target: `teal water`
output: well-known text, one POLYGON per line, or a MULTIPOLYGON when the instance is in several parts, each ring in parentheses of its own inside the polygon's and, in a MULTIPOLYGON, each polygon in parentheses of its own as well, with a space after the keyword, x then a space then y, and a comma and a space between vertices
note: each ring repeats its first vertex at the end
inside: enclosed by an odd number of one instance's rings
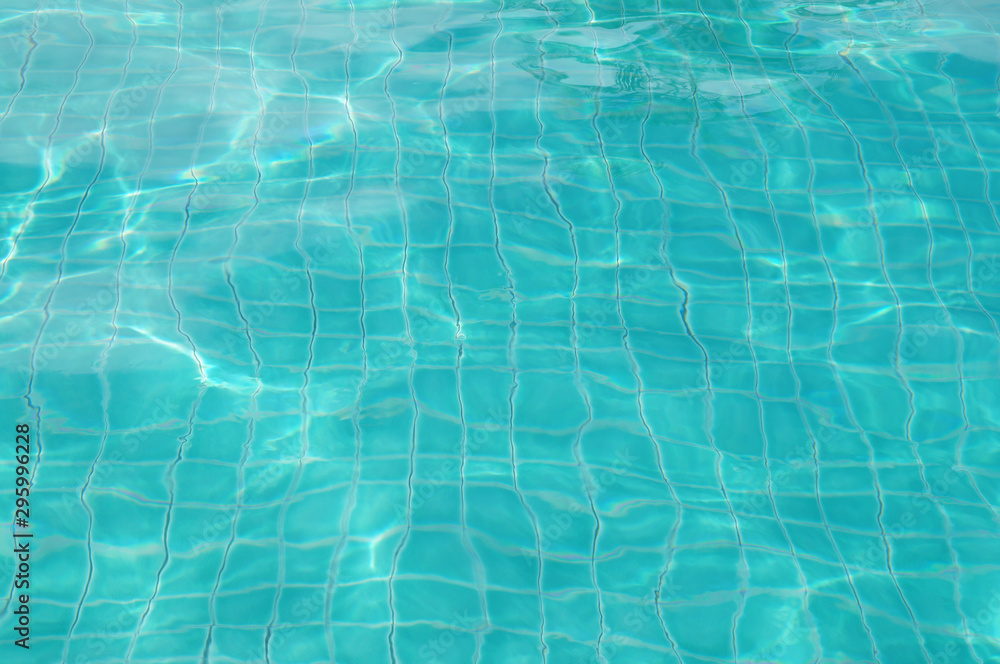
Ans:
MULTIPOLYGON (((1 12, 0 341, 3 351, 0 427, 31 425, 32 649, 13 647, 16 592, 0 605, 5 662, 311 663, 1000 662, 1000 403, 1000 85, 1000 3, 979 1, 530 3, 86 2, 9 3, 1 12)), ((14 445, 0 480, 13 522, 14 445)), ((0 582, 13 592, 15 558, 4 546, 0 582)))

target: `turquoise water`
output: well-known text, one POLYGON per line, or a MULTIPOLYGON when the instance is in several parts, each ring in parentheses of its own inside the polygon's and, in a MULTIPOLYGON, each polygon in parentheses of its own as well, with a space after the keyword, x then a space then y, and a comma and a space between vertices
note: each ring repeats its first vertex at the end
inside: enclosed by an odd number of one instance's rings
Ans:
MULTIPOLYGON (((591 3, 86 2, 10 3, 2 10, 0 288, 3 363, 0 426, 31 425, 31 650, 13 646, 17 592, 0 607, 5 662, 425 663, 1000 662, 1000 440, 999 3, 975 1, 591 3)), ((14 446, 1 460, 5 521, 14 533, 14 446)), ((12 589, 16 559, 4 545, 0 582, 12 589)))

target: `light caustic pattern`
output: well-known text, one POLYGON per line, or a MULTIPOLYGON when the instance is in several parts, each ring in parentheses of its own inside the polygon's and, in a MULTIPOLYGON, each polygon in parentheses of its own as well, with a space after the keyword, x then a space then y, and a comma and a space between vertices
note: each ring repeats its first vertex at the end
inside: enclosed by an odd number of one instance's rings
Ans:
MULTIPOLYGON (((987 2, 603 2, 323 3, 302 1, 113 3, 49 0, 3 10, 1 291, 4 362, 1 423, 29 422, 40 435, 31 473, 35 546, 31 659, 40 662, 455 662, 998 662, 1000 479, 997 474, 1000 283, 998 5, 987 2)), ((0 581, 11 584, 15 565, 5 552, 0 581)), ((14 606, 3 601, 0 628, 12 625, 14 606)))

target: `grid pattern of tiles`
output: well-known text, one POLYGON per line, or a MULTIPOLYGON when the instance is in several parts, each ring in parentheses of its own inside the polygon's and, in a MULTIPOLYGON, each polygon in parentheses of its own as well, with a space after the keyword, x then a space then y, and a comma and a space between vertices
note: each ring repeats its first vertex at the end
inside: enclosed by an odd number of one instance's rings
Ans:
MULTIPOLYGON (((3 189, 0 288, 4 358, 2 422, 29 421, 42 432, 33 471, 37 558, 32 661, 72 662, 998 662, 1000 479, 997 470, 1000 283, 1000 127, 995 3, 596 2, 330 3, 279 1, 109 3, 56 0, 3 14, 5 67, 0 84, 3 189)), ((6 552, 0 581, 10 585, 15 566, 6 552)), ((12 603, 3 601, 0 624, 13 624, 12 603)))

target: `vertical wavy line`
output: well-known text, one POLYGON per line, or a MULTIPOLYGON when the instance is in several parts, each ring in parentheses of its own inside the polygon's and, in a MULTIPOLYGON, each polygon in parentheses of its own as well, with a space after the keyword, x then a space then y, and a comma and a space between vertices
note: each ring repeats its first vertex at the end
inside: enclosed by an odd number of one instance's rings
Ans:
MULTIPOLYGON (((416 357, 413 340, 410 334, 409 319, 405 314, 406 302, 405 298, 406 278, 405 263, 408 245, 408 233, 406 233, 407 244, 404 248, 404 262, 402 279, 404 286, 404 298, 403 302, 404 318, 411 351, 411 363, 408 379, 408 384, 414 411, 409 440, 409 463, 407 479, 406 524, 404 532, 394 551, 388 582, 388 599, 390 614, 390 623, 388 642, 392 664, 396 664, 398 660, 395 639, 396 620, 395 599, 393 584, 402 552, 408 542, 412 529, 412 515, 413 481, 416 459, 417 431, 419 408, 414 392, 413 382, 416 357)), ((397 203, 400 209, 405 234, 408 222, 404 197, 402 193, 399 167, 402 155, 402 147, 397 128, 397 117, 395 101, 389 91, 388 87, 389 79, 403 60, 403 51, 396 39, 396 18, 397 0, 393 0, 391 15, 391 25, 390 38, 397 51, 397 59, 390 67, 384 79, 383 90, 390 104, 391 110, 390 123, 396 143, 396 158, 394 168, 394 174, 397 203)))
MULTIPOLYGON (((443 33, 447 40, 447 69, 438 100, 438 118, 442 129, 445 152, 445 162, 441 175, 441 181, 446 193, 446 204, 449 230, 446 245, 444 272, 447 281, 449 297, 457 323, 458 335, 458 345, 455 370, 459 417, 461 424, 461 457, 459 473, 459 489, 460 515, 463 545, 472 562, 477 592, 484 622, 489 625, 486 590, 486 575, 484 565, 469 536, 468 519, 468 502, 466 496, 466 468, 468 457, 468 423, 466 419, 461 377, 464 352, 464 338, 461 332, 461 322, 460 311, 454 298, 452 281, 449 270, 451 241, 454 227, 454 212, 451 189, 447 177, 452 158, 449 134, 444 115, 444 97, 452 72, 453 34, 443 33)), ((474 664, 481 661, 484 638, 484 630, 475 630, 476 647, 473 659, 474 664)), ((502 23, 491 44, 491 73, 494 69, 494 46, 502 28, 502 23)), ((438 27, 451 10, 433 25, 433 32, 437 35, 442 35, 438 27)), ((495 132, 491 136, 491 168, 496 168, 493 154, 495 132)), ((501 1, 495 20, 500 21, 501 1)), ((491 86, 491 104, 493 91, 491 86)))
MULTIPOLYGON (((598 82, 594 92, 594 112, 591 117, 591 126, 597 138, 600 154, 605 166, 610 185, 610 190, 616 205, 613 215, 613 223, 615 230, 615 269, 616 299, 618 295, 620 260, 618 241, 619 217, 622 205, 614 186, 610 164, 607 158, 603 137, 597 123, 601 112, 601 94, 603 86, 603 67, 598 50, 598 37, 594 26, 596 16, 589 0, 584 0, 584 4, 590 16, 591 33, 594 44, 592 54, 596 65, 598 82)), ((603 604, 603 592, 598 582, 596 566, 598 542, 601 528, 600 518, 591 487, 591 482, 586 481, 586 491, 595 523, 591 547, 591 580, 596 594, 599 630, 596 646, 596 653, 599 661, 604 659, 601 653, 602 646, 607 632, 603 604)), ((593 421, 593 411, 589 395, 583 386, 575 328, 575 307, 570 307, 573 314, 572 329, 576 371, 575 382, 585 403, 587 411, 586 421, 579 428, 574 449, 579 467, 583 463, 581 446, 583 435, 593 421)), ((570 300, 575 295, 578 283, 577 263, 578 255, 574 238, 574 288, 570 300)), ((620 300, 616 301, 620 308, 620 300)))
MULTIPOLYGON (((765 420, 763 397, 760 393, 760 371, 752 341, 752 330, 748 328, 748 342, 754 367, 754 390, 758 413, 758 421, 763 443, 763 459, 767 475, 766 490, 777 524, 792 554, 792 559, 802 588, 803 606, 813 648, 816 652, 816 661, 823 661, 823 650, 818 628, 809 607, 810 589, 799 559, 799 554, 778 511, 772 487, 773 481, 769 453, 769 438, 765 420)), ((763 192, 769 208, 771 220, 779 243, 783 288, 789 315, 789 323, 786 329, 786 351, 790 365, 791 299, 788 278, 788 263, 783 235, 778 221, 776 208, 769 185, 771 171, 770 159, 759 132, 746 107, 745 97, 737 79, 732 62, 717 39, 720 51, 725 59, 734 85, 740 97, 741 111, 750 129, 763 162, 763 192)), ((741 6, 737 5, 737 15, 745 30, 748 45, 767 83, 768 90, 786 112, 790 112, 774 90, 758 51, 754 46, 750 22, 744 17, 741 6)))
MULTIPOLYGON (((852 575, 829 524, 822 501, 818 441, 811 429, 803 406, 802 395, 802 383, 793 361, 791 367, 796 397, 795 401, 797 411, 810 440, 815 471, 814 484, 817 505, 825 532, 840 563, 853 596, 865 631, 871 645, 873 659, 879 663, 879 652, 865 614, 865 610, 852 575)), ((807 158, 809 173, 807 184, 807 191, 812 225, 816 230, 818 243, 820 247, 819 256, 823 263, 830 281, 833 301, 831 308, 833 319, 832 329, 836 328, 839 297, 836 281, 823 246, 822 235, 816 209, 816 203, 813 189, 816 175, 815 164, 811 158, 807 158)), ((790 71, 805 86, 809 86, 795 67, 789 43, 798 35, 801 28, 801 18, 795 21, 795 30, 785 39, 784 46, 790 71)), ((797 116, 785 105, 787 111, 799 130, 803 140, 807 157, 811 154, 809 134, 797 116)), ((786 347, 790 355, 790 337, 793 320, 790 313, 788 337, 786 341, 786 347)))
MULTIPOLYGON (((906 609, 925 658, 929 663, 931 659, 927 650, 925 640, 918 627, 915 616, 902 591, 891 562, 891 550, 883 522, 885 506, 875 464, 875 451, 868 435, 857 421, 838 366, 833 357, 832 351, 836 332, 836 307, 834 307, 834 320, 827 348, 828 360, 840 395, 844 403, 848 418, 865 443, 869 453, 868 468, 873 480, 873 486, 878 504, 876 519, 886 551, 886 565, 894 586, 901 601, 906 609)), ((827 109, 844 129, 854 146, 858 165, 865 183, 868 206, 873 212, 873 232, 875 236, 881 273, 892 296, 897 316, 897 333, 893 363, 893 370, 897 379, 905 386, 900 367, 900 355, 899 351, 902 332, 902 318, 900 302, 894 286, 886 273, 884 242, 880 233, 874 201, 874 191, 862 153, 860 142, 847 123, 840 116, 829 102, 825 99, 807 82, 803 78, 803 82, 809 90, 827 109)), ((858 73, 848 57, 842 51, 840 56, 855 73, 858 73)))
POLYGON ((215 97, 221 72, 221 18, 222 4, 216 9, 216 63, 215 74, 210 93, 209 106, 200 127, 197 141, 193 152, 191 165, 188 171, 194 182, 186 198, 182 229, 173 247, 168 265, 168 278, 167 293, 169 302, 177 320, 176 328, 179 335, 183 337, 191 348, 193 357, 198 366, 202 384, 192 409, 188 429, 179 440, 178 453, 167 474, 170 485, 170 503, 168 507, 163 539, 164 557, 157 574, 157 579, 153 592, 147 601, 146 607, 138 621, 127 651, 125 659, 126 663, 130 661, 140 635, 160 589, 160 579, 170 560, 170 552, 168 546, 168 534, 174 498, 175 480, 175 469, 182 459, 183 449, 192 436, 198 410, 209 385, 205 366, 199 356, 194 340, 183 328, 182 314, 174 296, 174 270, 177 255, 190 227, 192 201, 200 186, 200 181, 196 172, 197 159, 201 149, 206 128, 214 111, 216 101, 215 97))
MULTIPOLYGON (((906 176, 910 191, 918 201, 927 231, 929 248, 926 269, 928 284, 939 306, 944 310, 957 343, 957 376, 959 388, 959 396, 965 428, 960 436, 956 452, 958 459, 957 465, 961 467, 961 446, 970 425, 965 397, 964 376, 964 341, 951 316, 933 280, 932 266, 935 242, 930 216, 924 199, 913 184, 913 177, 899 149, 898 143, 899 133, 895 120, 868 80, 855 68, 873 100, 877 102, 884 116, 892 128, 893 148, 906 176)), ((954 582, 953 596, 958 613, 961 617, 966 641, 977 664, 982 662, 972 647, 967 618, 962 611, 961 579, 962 569, 957 552, 953 544, 953 525, 950 516, 932 490, 926 477, 925 464, 920 456, 918 443, 912 438, 910 424, 916 413, 912 413, 907 423, 906 436, 911 443, 911 448, 926 495, 928 494, 945 522, 945 541, 952 562, 954 582)), ((893 58, 889 58, 904 81, 934 143, 935 161, 943 176, 947 195, 951 201, 957 219, 961 218, 956 200, 952 194, 947 174, 940 159, 940 147, 922 101, 913 86, 912 80, 905 74, 893 58)), ((969 251, 970 265, 973 253, 971 240, 965 227, 961 224, 969 251)), ((876 16, 873 20, 877 33, 882 38, 881 27, 876 16)), ((941 76, 949 78, 941 68, 941 76)), ((993 509, 993 519, 999 522, 993 509)), ((975 487, 974 477, 972 483, 975 487)))
MULTIPOLYGON (((738 659, 738 643, 736 637, 737 623, 745 608, 747 591, 749 587, 749 569, 746 558, 739 522, 727 491, 721 469, 723 455, 715 440, 713 432, 714 414, 712 403, 714 396, 710 389, 707 396, 707 417, 706 432, 710 445, 716 453, 716 478, 733 522, 740 558, 740 566, 738 571, 742 584, 737 602, 737 610, 733 617, 731 635, 734 658, 738 659)), ((696 120, 691 137, 691 155, 699 164, 706 176, 722 198, 727 218, 733 230, 739 248, 744 279, 748 316, 748 334, 752 319, 752 301, 750 289, 745 246, 737 224, 733 216, 728 196, 707 165, 698 153, 697 146, 697 138, 700 127, 700 109, 697 99, 698 95, 697 80, 691 72, 692 98, 695 109, 696 120)), ((704 11, 699 0, 697 7, 717 43, 718 39, 710 19, 704 11)), ((706 375, 708 372, 708 357, 706 353, 706 375)))
MULTIPOLYGON (((537 569, 536 586, 538 595, 540 620, 539 638, 543 664, 547 662, 548 648, 545 638, 545 629, 544 596, 542 592, 542 583, 543 559, 541 551, 541 533, 538 526, 538 518, 521 489, 518 480, 516 447, 514 441, 514 429, 515 398, 519 386, 516 369, 512 367, 512 385, 508 400, 510 411, 509 434, 513 484, 522 506, 528 515, 535 533, 537 569)), ((546 174, 548 169, 549 155, 542 147, 541 143, 545 130, 540 110, 542 91, 546 79, 545 68, 545 41, 559 29, 559 23, 544 0, 539 0, 540 5, 546 13, 546 17, 553 23, 552 28, 538 40, 536 47, 539 54, 539 74, 535 102, 535 119, 540 129, 535 141, 536 151, 543 156, 542 180, 544 190, 551 203, 555 206, 555 200, 548 183, 546 174)))
POLYGON ((356 504, 361 468, 361 424, 362 414, 361 399, 368 382, 368 359, 365 320, 366 309, 364 256, 362 243, 352 223, 350 208, 351 197, 354 193, 359 144, 357 128, 351 109, 351 87, 350 64, 351 49, 357 41, 354 0, 349 0, 352 38, 346 49, 344 68, 345 74, 345 87, 344 108, 351 130, 353 144, 347 191, 344 198, 344 215, 347 231, 357 249, 359 265, 359 294, 360 298, 359 313, 360 341, 362 356, 362 377, 358 386, 351 417, 354 434, 354 453, 351 483, 340 525, 341 532, 330 563, 324 606, 324 624, 327 647, 331 660, 335 661, 335 643, 332 624, 332 606, 341 557, 348 541, 351 515, 356 504))
MULTIPOLYGON (((85 199, 100 173, 99 171, 78 204, 74 218, 62 240, 56 278, 43 305, 43 320, 33 344, 29 361, 30 373, 29 382, 24 397, 30 410, 35 411, 36 429, 36 455, 30 471, 28 489, 33 489, 38 468, 41 464, 43 451, 41 431, 42 408, 33 404, 31 397, 36 376, 35 363, 38 347, 51 316, 50 306, 61 283, 66 261, 66 246, 79 221, 85 199)), ((94 36, 86 26, 82 9, 77 0, 76 11, 81 29, 87 34, 89 43, 86 52, 75 70, 72 84, 61 100, 52 129, 47 139, 44 161, 45 175, 43 181, 35 191, 27 207, 28 224, 33 217, 33 207, 51 179, 51 153, 53 141, 61 123, 66 104, 78 85, 81 71, 88 60, 95 44, 94 36)), ((85 499, 85 494, 96 466, 102 454, 108 436, 107 407, 103 408, 105 428, 98 453, 91 465, 86 479, 80 493, 81 503, 88 515, 87 542, 88 573, 80 599, 76 607, 70 629, 65 641, 63 651, 66 656, 89 590, 93 572, 93 515, 85 499)), ((102 131, 101 142, 103 164, 104 150, 104 136, 102 131)))
POLYGON ((125 664, 132 661, 133 652, 149 614, 160 591, 162 576, 170 562, 169 533, 177 493, 176 468, 183 459, 183 450, 193 434, 197 413, 204 396, 208 389, 208 384, 203 382, 200 387, 198 395, 192 405, 188 421, 188 428, 178 439, 177 453, 165 472, 165 482, 168 493, 168 501, 163 531, 161 540, 164 551, 163 558, 156 572, 153 590, 139 619, 125 655, 125 664))
MULTIPOLYGON (((636 380, 636 398, 639 417, 655 455, 658 471, 676 507, 675 520, 667 539, 664 567, 653 593, 656 604, 654 608, 661 628, 678 662, 684 662, 670 633, 662 616, 661 601, 663 587, 676 546, 676 540, 683 517, 683 505, 667 475, 662 456, 662 451, 646 415, 643 399, 644 389, 641 377, 641 370, 629 341, 629 328, 625 320, 620 295, 620 271, 616 265, 616 292, 617 312, 623 328, 623 343, 629 358, 631 370, 636 380)), ((662 223, 669 224, 669 212, 664 186, 646 149, 646 128, 653 111, 653 79, 640 48, 635 51, 643 71, 647 97, 645 113, 639 125, 640 135, 638 149, 657 187, 659 200, 663 210, 662 223)), ((689 294, 678 281, 672 264, 665 250, 666 233, 660 248, 659 254, 665 265, 673 285, 682 295, 685 309, 689 294)), ((615 219, 615 246, 616 264, 620 255, 620 229, 617 213, 615 219)), ((624 39, 628 37, 625 31, 626 11, 624 0, 619 0, 622 17, 621 30, 624 39)), ((691 331, 686 318, 686 310, 682 308, 681 318, 689 336, 698 343, 691 331)), ((608 169, 609 182, 615 191, 610 169, 608 169)))
POLYGON ((231 264, 239 241, 239 230, 260 205, 259 189, 263 176, 257 152, 266 110, 262 94, 256 78, 256 43, 269 0, 263 0, 258 13, 258 20, 253 33, 248 55, 251 81, 259 103, 258 120, 251 147, 251 153, 256 173, 256 179, 252 189, 253 202, 233 227, 233 239, 224 262, 225 279, 233 298, 238 316, 243 324, 244 335, 253 359, 255 388, 250 398, 250 404, 247 414, 248 428, 237 469, 237 488, 236 505, 230 528, 230 534, 209 600, 210 620, 201 659, 203 664, 209 664, 214 630, 217 624, 216 613, 217 599, 222 580, 236 536, 238 521, 242 513, 246 490, 245 474, 246 464, 252 452, 252 446, 256 431, 257 399, 263 390, 262 361, 254 345, 249 321, 246 316, 234 283, 231 264))
POLYGON ((278 574, 277 587, 264 640, 264 660, 270 663, 272 640, 285 581, 285 539, 282 535, 290 506, 301 481, 305 458, 309 452, 309 417, 310 413, 308 392, 310 384, 310 371, 314 363, 314 348, 318 330, 318 314, 314 281, 311 269, 311 258, 302 246, 304 209, 309 196, 310 186, 314 178, 314 144, 309 128, 309 113, 310 91, 308 83, 300 73, 295 59, 306 20, 307 11, 303 0, 299 0, 300 21, 293 40, 293 47, 289 57, 292 73, 302 86, 304 98, 303 126, 308 144, 308 170, 296 216, 297 233, 294 246, 303 261, 307 281, 311 319, 311 326, 307 352, 307 360, 302 372, 302 385, 299 391, 301 410, 300 430, 301 442, 295 473, 283 499, 277 525, 278 547, 278 574))

